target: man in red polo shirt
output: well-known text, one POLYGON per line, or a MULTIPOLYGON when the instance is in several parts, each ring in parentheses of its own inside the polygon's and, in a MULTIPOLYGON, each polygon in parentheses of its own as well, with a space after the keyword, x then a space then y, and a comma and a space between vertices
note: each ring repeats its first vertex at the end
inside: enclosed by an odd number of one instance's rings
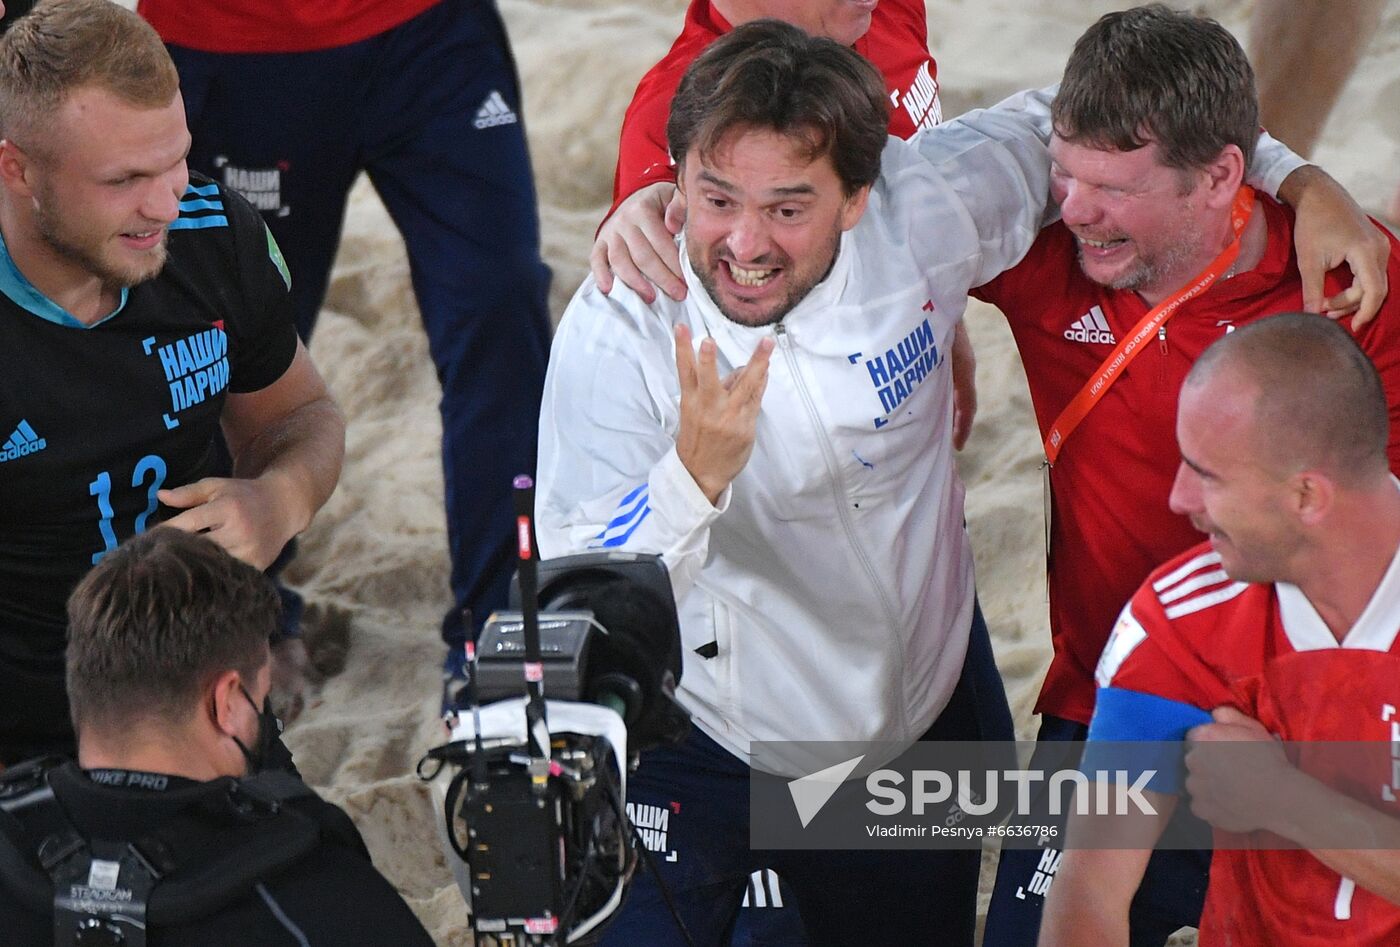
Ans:
MULTIPOLYGON (((973 293, 1003 309, 1016 339, 1047 453, 1052 506, 1048 571, 1053 658, 1037 705, 1043 754, 1061 753, 1065 742, 1083 740, 1095 703, 1094 669, 1123 603, 1156 565, 1201 541, 1194 523, 1167 507, 1178 458, 1173 442, 1177 391, 1204 348, 1235 328, 1272 314, 1304 308, 1304 288, 1295 251, 1293 211, 1241 185, 1258 123, 1249 62, 1233 36, 1212 20, 1155 6, 1106 15, 1078 41, 1053 106, 1052 190, 1061 204, 1062 220, 1044 229, 1022 262, 973 293), (1133 360, 1111 373, 1099 401, 1079 397, 1136 337, 1133 360), (1215 264, 1215 281, 1157 322, 1148 314, 1173 304, 1215 264)), ((1134 943, 1160 943, 1180 926, 1196 924, 1209 855, 1180 851, 1157 853, 1133 908, 1134 943)), ((1058 864, 1058 852, 1051 849, 1005 849, 988 918, 987 945, 1033 944, 1040 908, 1058 864)), ((1371 323, 1345 322, 1379 370, 1391 413, 1390 464, 1400 471, 1400 307, 1393 293, 1371 323)), ((1389 279, 1400 280, 1400 248, 1378 227, 1375 238, 1389 248, 1389 279)), ((1333 297, 1349 284, 1350 273, 1337 268, 1326 275, 1325 293, 1333 297)))

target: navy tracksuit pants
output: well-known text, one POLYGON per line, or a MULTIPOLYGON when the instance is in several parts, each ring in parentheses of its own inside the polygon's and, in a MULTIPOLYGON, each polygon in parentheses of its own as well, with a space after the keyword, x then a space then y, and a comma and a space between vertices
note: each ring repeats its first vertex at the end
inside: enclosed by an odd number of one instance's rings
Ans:
MULTIPOLYGON (((977 850, 823 851, 755 851, 749 848, 749 767, 696 728, 681 746, 644 752, 637 773, 628 780, 627 805, 697 947, 796 947, 807 944, 836 947, 864 944, 973 946, 981 853, 977 850), (771 868, 781 879, 782 909, 772 908, 771 872, 763 872, 766 906, 756 907, 750 873, 771 868), (752 909, 739 910, 747 889, 752 909)), ((1014 735, 1004 687, 995 664, 985 623, 976 609, 962 675, 947 706, 922 739, 931 741, 976 740, 1010 741, 1014 735)), ((604 947, 667 947, 684 943, 651 871, 638 873, 619 918, 603 932, 604 947)))
POLYGON ((477 624, 506 603, 512 561, 511 479, 534 468, 538 415, 549 342, 547 295, 550 273, 540 258, 538 213, 522 121, 519 84, 502 22, 492 0, 444 0, 415 18, 362 42, 326 50, 281 54, 214 54, 173 46, 193 138, 190 165, 244 193, 258 206, 289 262, 300 335, 310 337, 339 240, 349 190, 361 170, 367 173, 406 242, 414 290, 442 390, 443 466, 454 607, 444 621, 444 638, 455 645, 466 637, 459 610, 468 608, 477 624))

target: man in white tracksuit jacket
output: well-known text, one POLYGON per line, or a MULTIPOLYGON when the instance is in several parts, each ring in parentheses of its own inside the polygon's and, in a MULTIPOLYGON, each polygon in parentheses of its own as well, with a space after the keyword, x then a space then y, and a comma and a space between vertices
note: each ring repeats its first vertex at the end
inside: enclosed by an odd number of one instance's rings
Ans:
MULTIPOLYGON (((731 753, 747 760, 750 740, 916 740, 946 704, 960 673, 974 606, 972 558, 949 435, 952 390, 946 350, 971 288, 1015 264, 1036 236, 1047 200, 1049 162, 1044 146, 1026 126, 1004 117, 1000 142, 957 120, 909 143, 881 135, 880 171, 863 216, 844 233, 826 276, 775 323, 750 327, 725 317, 683 253, 689 297, 647 304, 624 286, 605 297, 589 278, 571 302, 555 338, 540 429, 538 539, 543 557, 612 548, 663 553, 680 607, 684 651, 715 650, 710 660, 687 661, 680 692, 700 727, 731 753), (762 340, 775 341, 750 460, 712 504, 676 451, 682 399, 673 337, 677 325, 715 344, 721 378, 747 364, 762 340)), ((998 120, 989 110, 980 125, 998 120)))
MULTIPOLYGON (((663 554, 680 609, 685 665, 679 695, 697 725, 685 746, 647 753, 627 795, 696 943, 720 943, 732 927, 749 871, 774 866, 792 886, 812 943, 925 943, 972 944, 978 852, 749 852, 748 767, 796 778, 816 768, 795 749, 751 757, 751 742, 1012 739, 1006 701, 976 608, 971 551, 963 520, 963 490, 951 459, 952 383, 947 351, 970 290, 1015 264, 1036 238, 1047 203, 1049 160, 1041 133, 1012 107, 970 114, 904 141, 886 137, 887 99, 877 72, 851 50, 768 20, 735 28, 694 62, 676 95, 668 130, 687 214, 681 254, 689 296, 647 303, 620 283, 606 296, 588 278, 572 301, 554 340, 541 417, 536 531, 544 558, 603 548, 663 554)), ((649 874, 641 879, 605 944, 682 943, 649 874)))
MULTIPOLYGON (((710 759, 676 766, 694 785, 647 789, 647 780, 665 779, 664 750, 645 757, 628 795, 633 806, 666 807, 671 837, 662 862, 692 933, 722 931, 738 908, 748 865, 747 768, 751 741, 840 740, 914 741, 928 732, 959 685, 974 614, 973 568, 950 442, 952 385, 946 351, 970 289, 1016 263, 1038 233, 1048 190, 1048 156, 1034 130, 1010 117, 981 113, 1003 142, 958 121, 908 143, 886 137, 885 96, 877 72, 852 51, 777 23, 736 28, 695 61, 674 102, 670 135, 675 149, 678 118, 701 140, 678 155, 686 201, 686 301, 645 303, 624 286, 605 297, 588 279, 569 306, 554 343, 542 412, 537 531, 542 556, 611 548, 663 553, 677 594, 686 662, 680 693, 710 759), (785 95, 820 112, 849 99, 818 148, 805 147, 818 120, 799 119, 784 132, 751 110, 785 95), (729 96, 728 111, 713 92, 720 75, 783 69, 777 93, 729 96), (727 839, 717 821, 734 822, 739 834, 727 839), (678 376, 677 334, 686 378, 678 376), (690 339, 706 340, 692 357, 690 339)), ((977 852, 831 853, 834 857, 884 857, 876 872, 830 866, 821 872, 831 889, 804 898, 800 869, 774 865, 796 888, 810 939, 838 944, 881 930, 900 943, 938 926, 951 944, 971 935, 977 877, 977 852), (869 875, 869 889, 852 888, 857 874, 869 875), (952 897, 928 898, 930 883, 952 897)), ((639 884, 609 943, 680 943, 660 902, 639 884)), ((810 771, 780 755, 758 766, 797 777, 810 771)), ((1010 737, 1010 733, 981 734, 971 720, 947 738, 1010 737)), ((992 700, 1005 718, 1005 698, 992 666, 992 700)))

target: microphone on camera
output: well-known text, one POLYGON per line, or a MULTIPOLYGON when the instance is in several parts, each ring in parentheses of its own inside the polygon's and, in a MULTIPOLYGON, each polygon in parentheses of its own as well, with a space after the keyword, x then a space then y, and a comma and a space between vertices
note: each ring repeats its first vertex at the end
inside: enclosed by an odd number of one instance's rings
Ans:
POLYGON ((538 587, 537 555, 533 527, 534 483, 531 477, 523 474, 515 477, 513 483, 513 495, 515 511, 519 585, 521 594, 524 653, 523 671, 526 687, 527 746, 532 760, 531 774, 536 788, 542 788, 548 776, 548 766, 551 750, 543 688, 544 669, 541 653, 538 608, 538 587))

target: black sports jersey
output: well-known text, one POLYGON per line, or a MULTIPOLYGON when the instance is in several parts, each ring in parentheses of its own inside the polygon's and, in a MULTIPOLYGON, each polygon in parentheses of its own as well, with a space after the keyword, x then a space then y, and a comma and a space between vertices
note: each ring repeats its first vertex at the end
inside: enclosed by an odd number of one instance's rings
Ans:
MULTIPOLYGON (((62 673, 66 598, 77 581, 105 552, 164 516, 156 501, 156 490, 186 484, 212 473, 214 439, 227 392, 254 392, 276 381, 290 365, 296 348, 286 267, 260 216, 240 196, 194 174, 168 236, 169 259, 159 275, 124 292, 114 313, 87 328, 38 292, 19 271, 0 242, 0 683, 7 670, 46 677, 62 673)), ((0 715, 0 744, 13 723, 0 715)))

